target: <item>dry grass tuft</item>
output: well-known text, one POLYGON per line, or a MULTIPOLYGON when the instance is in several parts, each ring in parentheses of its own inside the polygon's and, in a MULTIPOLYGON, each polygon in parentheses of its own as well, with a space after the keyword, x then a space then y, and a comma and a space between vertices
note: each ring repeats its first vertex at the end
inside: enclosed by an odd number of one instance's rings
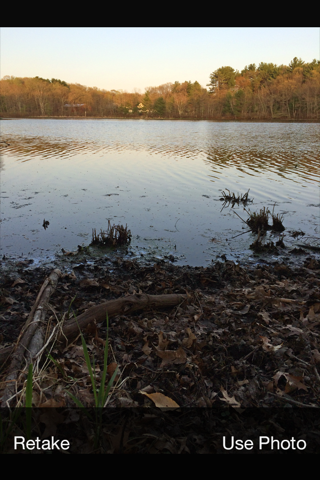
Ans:
POLYGON ((111 226, 110 220, 108 220, 108 228, 106 232, 101 230, 99 234, 96 233, 96 229, 92 229, 92 241, 90 245, 106 246, 115 247, 128 244, 131 240, 132 234, 131 236, 131 231, 127 229, 127 224, 124 228, 123 225, 115 225, 111 226))

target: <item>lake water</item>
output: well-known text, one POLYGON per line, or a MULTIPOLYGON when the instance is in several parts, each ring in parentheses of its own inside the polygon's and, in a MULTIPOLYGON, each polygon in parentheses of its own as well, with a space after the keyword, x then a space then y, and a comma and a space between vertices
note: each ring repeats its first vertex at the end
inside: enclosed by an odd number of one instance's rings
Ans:
POLYGON ((1 257, 18 258, 49 259, 62 250, 77 250, 77 245, 89 245, 93 229, 106 231, 108 223, 127 225, 133 235, 128 254, 131 258, 158 259, 173 254, 177 263, 203 267, 225 255, 235 261, 257 261, 249 247, 256 237, 251 233, 242 234, 248 230, 235 211, 245 220, 249 217, 241 205, 222 209, 221 191, 228 189, 236 194, 243 194, 250 189, 249 196, 254 202, 247 205, 247 210, 258 211, 264 207, 283 215, 285 230, 284 242, 289 248, 303 242, 320 244, 320 124, 296 123, 260 123, 193 121, 123 120, 10 119, 1 121, 1 139, 11 145, 1 147, 1 257), (306 236, 294 238, 290 232, 302 229, 306 236), (50 222, 47 229, 42 228, 44 219, 50 222))

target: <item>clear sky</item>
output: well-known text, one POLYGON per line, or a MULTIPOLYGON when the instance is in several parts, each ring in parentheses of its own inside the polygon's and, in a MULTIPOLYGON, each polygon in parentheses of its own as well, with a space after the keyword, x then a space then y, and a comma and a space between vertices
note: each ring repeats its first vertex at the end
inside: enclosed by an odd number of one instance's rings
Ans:
POLYGON ((209 74, 221 66, 229 66, 239 70, 251 63, 269 62, 288 65, 293 58, 297 57, 309 62, 320 57, 320 29, 316 27, 166 27, 158 28, 154 27, 52 28, 13 28, 1 28, 0 77, 6 76, 56 78, 72 83, 109 90, 114 89, 132 92, 136 89, 142 93, 150 86, 156 86, 169 82, 198 81, 204 88, 209 82, 209 74))

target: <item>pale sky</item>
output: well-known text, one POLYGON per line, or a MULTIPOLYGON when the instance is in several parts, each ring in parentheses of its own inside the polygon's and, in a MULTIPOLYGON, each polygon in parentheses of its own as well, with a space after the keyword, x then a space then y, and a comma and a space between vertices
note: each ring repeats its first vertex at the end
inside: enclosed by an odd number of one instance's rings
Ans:
POLYGON ((0 78, 6 76, 56 78, 64 81, 109 90, 114 89, 132 92, 136 89, 142 93, 150 86, 157 86, 169 82, 198 81, 204 88, 209 82, 209 74, 221 66, 230 66, 241 71, 247 65, 254 62, 257 66, 262 62, 288 65, 294 57, 302 58, 305 62, 310 62, 315 58, 320 60, 320 28, 314 27, 158 27, 48 28, 32 28, 2 27, 0 31, 0 78))

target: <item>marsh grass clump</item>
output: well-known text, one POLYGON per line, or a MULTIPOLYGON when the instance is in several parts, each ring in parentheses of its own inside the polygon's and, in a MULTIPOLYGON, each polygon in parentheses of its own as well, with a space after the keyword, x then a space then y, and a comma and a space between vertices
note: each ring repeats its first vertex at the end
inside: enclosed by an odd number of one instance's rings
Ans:
POLYGON ((268 221, 270 212, 268 208, 264 207, 264 208, 259 211, 261 212, 252 212, 254 213, 246 212, 249 213, 249 217, 246 222, 252 231, 256 233, 260 230, 262 231, 266 231, 270 229, 270 227, 268 221))
POLYGON ((106 232, 101 229, 97 235, 96 229, 92 229, 92 240, 90 245, 107 246, 111 247, 115 247, 128 244, 131 240, 132 234, 131 236, 131 231, 127 229, 127 224, 125 227, 122 225, 111 225, 110 220, 108 220, 108 228, 106 232))
POLYGON ((272 212, 272 214, 268 208, 264 207, 263 209, 260 209, 260 212, 255 212, 251 213, 250 211, 244 210, 248 213, 249 217, 245 222, 250 228, 254 233, 258 233, 259 230, 264 231, 270 230, 274 232, 281 232, 285 230, 285 228, 283 225, 283 215, 277 214, 276 216, 274 213, 274 207, 272 212), (273 221, 273 225, 269 225, 269 215, 271 215, 273 221))
POLYGON ((272 216, 273 223, 272 227, 271 227, 273 231, 280 232, 284 231, 285 229, 282 222, 283 222, 283 215, 277 214, 276 216, 274 213, 274 206, 273 209, 271 216, 272 216))
POLYGON ((236 196, 233 192, 231 193, 229 189, 225 189, 229 192, 222 191, 222 195, 224 196, 219 199, 224 202, 222 209, 231 204, 232 208, 236 204, 240 205, 238 204, 242 203, 245 207, 248 202, 252 202, 253 200, 254 199, 249 199, 249 193, 250 189, 244 194, 239 194, 236 196))

